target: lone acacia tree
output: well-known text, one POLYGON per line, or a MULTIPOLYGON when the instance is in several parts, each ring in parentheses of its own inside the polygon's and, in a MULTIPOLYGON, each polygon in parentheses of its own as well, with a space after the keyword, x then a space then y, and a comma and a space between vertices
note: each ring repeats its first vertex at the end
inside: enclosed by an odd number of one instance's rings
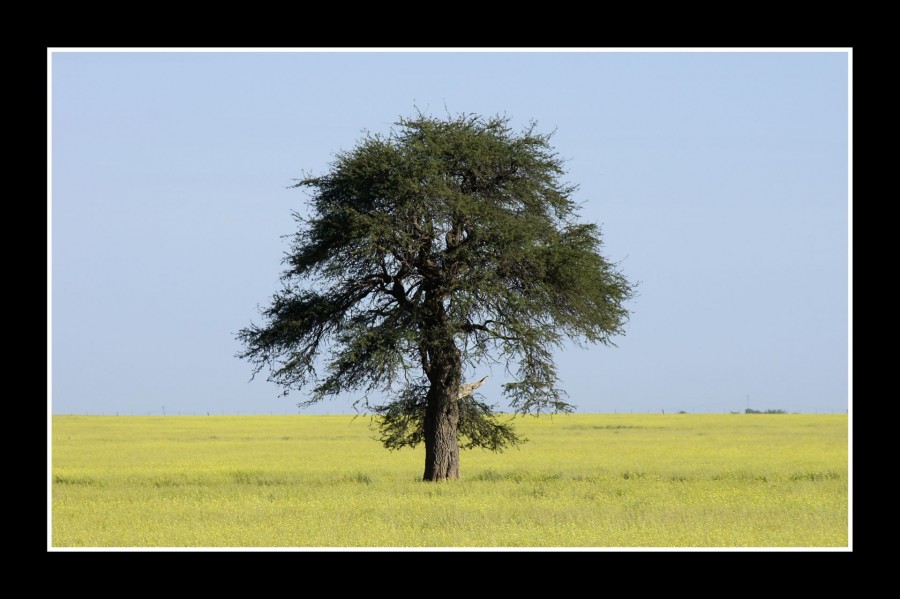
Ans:
POLYGON ((576 187, 562 182, 563 163, 549 144, 550 136, 536 133, 534 123, 519 133, 511 130, 508 117, 451 116, 441 120, 420 114, 398 122, 388 136, 367 134, 353 150, 338 153, 327 175, 305 177, 292 187, 311 188, 311 218, 293 215, 300 227, 284 260, 283 287, 261 313, 266 323, 242 329, 237 335, 244 348, 237 356, 252 362, 254 376, 268 366, 270 379, 288 392, 313 384, 312 393, 300 408, 346 391, 363 391, 366 405, 374 411, 383 444, 390 449, 425 443, 425 481, 459 478, 459 445, 500 450, 521 441, 508 422, 501 422, 491 407, 460 388, 464 371, 485 363, 503 363, 514 381, 502 385, 514 413, 571 412, 559 387, 552 350, 568 338, 581 346, 591 343, 611 344, 610 337, 622 333, 629 314, 622 304, 633 295, 633 285, 600 255, 600 231, 596 225, 578 222, 573 195, 576 187), (368 397, 373 391, 387 391, 394 399, 385 405, 369 406, 368 397), (317 373, 314 362, 321 353, 327 356, 326 373, 317 373))

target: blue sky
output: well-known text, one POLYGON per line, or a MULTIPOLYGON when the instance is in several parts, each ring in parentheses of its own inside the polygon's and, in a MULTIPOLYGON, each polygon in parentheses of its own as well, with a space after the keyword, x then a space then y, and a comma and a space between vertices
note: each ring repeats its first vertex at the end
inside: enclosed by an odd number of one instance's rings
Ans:
MULTIPOLYGON (((55 414, 265 414, 298 413, 299 395, 286 396, 236 357, 235 332, 253 322, 278 287, 286 239, 294 230, 291 210, 305 211, 306 194, 289 187, 295 177, 326 172, 335 152, 352 148, 365 131, 386 132, 401 115, 454 113, 507 114, 517 128, 535 120, 567 162, 569 181, 577 184, 582 219, 601 225, 605 256, 640 286, 625 333, 614 347, 570 348, 557 353, 560 380, 579 412, 715 412, 774 409, 802 412, 844 412, 850 405, 849 135, 849 51, 633 52, 414 52, 353 51, 341 52, 121 52, 51 51, 50 262, 50 410, 55 414)), ((481 390, 488 402, 502 408, 503 371, 469 373, 475 378, 493 374, 481 390)), ((306 409, 303 413, 352 413, 352 396, 306 409)))

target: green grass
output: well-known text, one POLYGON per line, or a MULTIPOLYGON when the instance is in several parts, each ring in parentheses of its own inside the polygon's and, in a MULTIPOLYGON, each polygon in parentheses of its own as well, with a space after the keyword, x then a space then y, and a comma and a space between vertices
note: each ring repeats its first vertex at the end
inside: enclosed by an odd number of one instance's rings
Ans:
POLYGON ((51 547, 589 547, 771 547, 848 548, 848 418, 844 415, 620 415, 518 417, 516 430, 530 442, 500 454, 476 450, 461 453, 461 481, 422 483, 423 448, 387 452, 375 439, 367 418, 344 416, 175 416, 163 417, 57 416, 52 417, 51 547))

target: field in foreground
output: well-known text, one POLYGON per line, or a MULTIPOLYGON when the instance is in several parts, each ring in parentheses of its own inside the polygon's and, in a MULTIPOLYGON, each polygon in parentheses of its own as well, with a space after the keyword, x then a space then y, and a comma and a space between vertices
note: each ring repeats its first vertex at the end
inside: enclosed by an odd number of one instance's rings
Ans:
POLYGON ((337 416, 52 416, 50 490, 51 548, 132 547, 577 547, 600 548, 633 547, 755 547, 848 548, 848 419, 846 415, 603 415, 517 417, 516 428, 530 442, 500 454, 476 450, 461 453, 461 481, 423 483, 424 448, 387 452, 375 439, 367 417, 337 416))

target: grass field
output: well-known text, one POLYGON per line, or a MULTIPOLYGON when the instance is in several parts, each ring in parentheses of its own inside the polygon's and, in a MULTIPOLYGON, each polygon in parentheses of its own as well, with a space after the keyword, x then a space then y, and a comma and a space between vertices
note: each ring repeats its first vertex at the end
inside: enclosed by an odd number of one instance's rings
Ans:
POLYGON ((461 481, 423 483, 424 448, 388 452, 375 440, 367 417, 335 416, 52 416, 49 548, 246 547, 281 548, 351 547, 418 548, 442 547, 677 548, 849 548, 848 419, 847 415, 643 415, 607 414, 517 418, 517 430, 530 441, 521 447, 498 454, 478 450, 461 453, 461 481))

